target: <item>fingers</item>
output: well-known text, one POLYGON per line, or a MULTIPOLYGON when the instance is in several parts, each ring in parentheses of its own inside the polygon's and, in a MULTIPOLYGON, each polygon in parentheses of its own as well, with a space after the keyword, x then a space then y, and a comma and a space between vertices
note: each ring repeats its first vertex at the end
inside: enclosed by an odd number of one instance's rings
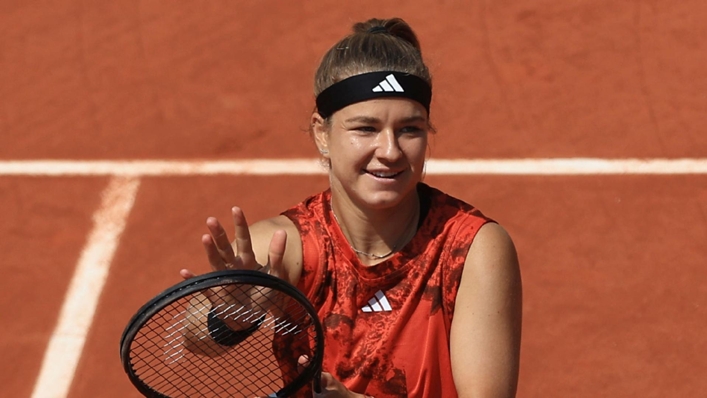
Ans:
POLYGON ((235 227, 235 237, 237 252, 237 256, 242 262, 243 267, 246 269, 256 269, 260 268, 256 261, 254 253, 252 248, 251 239, 247 222, 243 211, 237 207, 232 207, 232 214, 235 227))
MULTIPOLYGON (((262 268, 257 261, 252 244, 252 240, 247 222, 243 211, 238 207, 232 207, 235 235, 235 251, 225 231, 219 221, 213 217, 209 217, 206 222, 209 233, 202 235, 202 244, 205 250, 212 269, 216 271, 228 269, 244 269, 257 270, 262 268)), ((284 272, 283 261, 288 236, 284 230, 278 230, 273 234, 268 251, 268 261, 266 265, 269 272, 275 276, 282 277, 286 276, 284 272)))
POLYGON ((219 249, 211 234, 203 234, 201 240, 207 256, 207 258, 212 269, 216 271, 233 268, 240 268, 241 262, 235 255, 231 249, 230 253, 226 250, 219 249))
POLYGON ((308 355, 301 355, 298 359, 298 363, 299 369, 297 370, 301 372, 307 365, 308 365, 310 360, 308 355))
MULTIPOLYGON (((212 304, 212 305, 216 304, 216 299, 219 299, 217 293, 211 289, 205 289, 202 293, 212 304)), ((193 278, 197 275, 188 269, 180 269, 180 276, 185 280, 193 278)))
POLYGON ((270 268, 270 274, 274 275, 274 276, 286 279, 283 264, 283 260, 285 252, 287 240, 287 233, 283 230, 279 230, 274 233, 270 243, 268 254, 268 265, 270 268))
POLYGON ((186 269, 182 269, 181 271, 180 269, 180 276, 185 280, 195 277, 195 273, 194 275, 190 270, 186 269))
POLYGON ((237 267, 239 264, 229 239, 225 231, 217 219, 213 217, 210 217, 205 221, 210 234, 206 234, 202 236, 202 243, 206 251, 209 262, 213 270, 223 270, 228 268, 237 267))

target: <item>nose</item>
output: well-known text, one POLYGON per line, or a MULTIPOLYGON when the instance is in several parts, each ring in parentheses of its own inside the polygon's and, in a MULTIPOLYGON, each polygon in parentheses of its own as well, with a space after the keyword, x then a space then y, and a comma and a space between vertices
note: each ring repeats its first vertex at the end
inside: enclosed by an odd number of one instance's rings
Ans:
POLYGON ((400 147, 398 137, 393 129, 384 129, 378 134, 377 141, 377 149, 376 153, 379 158, 390 162, 394 162, 401 158, 403 153, 400 147))

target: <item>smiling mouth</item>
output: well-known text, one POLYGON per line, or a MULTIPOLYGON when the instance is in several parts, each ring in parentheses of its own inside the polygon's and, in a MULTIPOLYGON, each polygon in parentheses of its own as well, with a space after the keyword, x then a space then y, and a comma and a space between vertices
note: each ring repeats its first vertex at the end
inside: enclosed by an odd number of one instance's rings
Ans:
POLYGON ((402 171, 396 172, 390 172, 370 171, 366 171, 366 173, 371 175, 377 178, 388 179, 393 179, 403 173, 402 171))

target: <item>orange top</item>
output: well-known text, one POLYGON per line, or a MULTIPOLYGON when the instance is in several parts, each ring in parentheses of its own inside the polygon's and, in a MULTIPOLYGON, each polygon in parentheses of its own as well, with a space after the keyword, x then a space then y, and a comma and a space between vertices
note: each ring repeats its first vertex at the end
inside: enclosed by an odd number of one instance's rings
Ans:
POLYGON ((457 396, 452 376, 449 348, 450 329, 456 296, 465 259, 473 238, 481 226, 490 220, 473 207, 424 184, 418 184, 422 212, 417 233, 407 245, 384 262, 371 266, 363 266, 333 218, 330 206, 330 190, 311 197, 283 213, 299 228, 303 247, 303 271, 298 287, 306 294, 317 310, 325 331, 325 350, 323 370, 329 372, 351 390, 378 398, 391 397, 453 397, 457 396))

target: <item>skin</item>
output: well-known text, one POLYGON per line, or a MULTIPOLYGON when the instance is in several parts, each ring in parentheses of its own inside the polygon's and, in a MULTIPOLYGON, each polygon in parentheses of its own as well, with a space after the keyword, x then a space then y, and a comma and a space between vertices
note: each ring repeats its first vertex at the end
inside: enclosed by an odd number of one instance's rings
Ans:
MULTIPOLYGON (((386 98, 366 101, 350 105, 338 111, 327 122, 314 112, 311 119, 316 145, 330 165, 329 174, 333 208, 343 232, 352 246, 368 253, 388 253, 393 247, 400 248, 412 238, 419 208, 415 185, 422 180, 429 127, 426 110, 418 102, 402 98, 386 98)), ((520 348, 522 294, 520 274, 516 252, 510 237, 499 224, 489 223, 480 229, 468 253, 456 302, 450 345, 453 376, 460 397, 514 397, 516 391, 520 348)), ((297 229, 288 218, 280 216, 256 222, 250 228, 241 208, 233 207, 232 212, 236 238, 231 242, 221 224, 214 217, 206 220, 208 232, 201 237, 211 269, 260 269, 297 285, 302 267, 302 244, 297 229)), ((317 397, 365 397, 347 389, 328 372, 322 374, 323 391, 317 397)), ((372 265, 381 261, 360 256, 362 263, 372 265)), ((179 272, 184 279, 195 276, 190 270, 184 269, 179 272)))

